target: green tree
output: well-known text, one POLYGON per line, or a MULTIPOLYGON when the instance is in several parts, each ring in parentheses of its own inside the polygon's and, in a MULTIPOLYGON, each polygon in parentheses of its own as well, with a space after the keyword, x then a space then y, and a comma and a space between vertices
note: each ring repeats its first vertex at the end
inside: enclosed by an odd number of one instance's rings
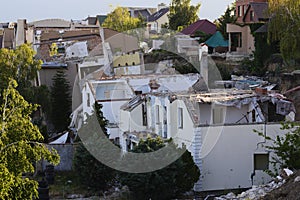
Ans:
POLYGON ((235 10, 235 4, 230 5, 232 6, 228 6, 224 14, 215 21, 216 27, 217 25, 217 30, 221 32, 221 33, 224 37, 224 38, 228 40, 228 34, 226 29, 227 24, 234 23, 236 22, 236 16, 235 16, 233 11, 235 10))
POLYGON ((28 173, 33 173, 35 169, 34 163, 44 158, 56 165, 59 161, 59 157, 55 150, 47 150, 47 147, 39 142, 43 141, 43 137, 36 126, 32 124, 30 116, 33 111, 37 108, 37 105, 31 105, 22 97, 16 89, 17 85, 16 81, 12 80, 9 80, 7 90, 5 88, 1 97, 3 102, 0 108, 0 168, 0 177, 1 181, 0 188, 0 199, 32 199, 37 197, 38 193, 37 189, 38 185, 36 181, 31 178, 28 173))
MULTIPOLYGON (((115 177, 115 170, 114 170, 98 161, 85 147, 81 141, 76 148, 74 159, 74 169, 80 182, 84 185, 96 190, 103 190, 107 189, 109 185, 115 177)), ((108 137, 107 133, 106 128, 108 122, 103 115, 102 109, 102 105, 96 103, 94 106, 97 119, 99 124, 102 129, 104 134, 108 137)), ((88 124, 89 119, 88 117, 87 122, 88 124)), ((87 129, 90 131, 92 130, 87 129)))
POLYGON ((57 71, 57 72, 53 78, 53 84, 51 88, 51 120, 57 132, 66 130, 70 122, 70 118, 69 117, 71 113, 71 101, 70 86, 64 71, 57 71))
POLYGON ((117 7, 113 12, 109 14, 101 26, 115 30, 119 32, 122 32, 141 27, 144 23, 141 17, 137 18, 131 17, 128 9, 126 8, 121 7, 117 7))
MULTIPOLYGON (((132 199, 151 199, 155 200, 157 199, 162 200, 167 199, 171 199, 178 196, 187 191, 191 190, 194 184, 199 178, 200 174, 199 169, 195 164, 190 153, 184 149, 185 150, 182 156, 174 162, 168 166, 162 169, 155 171, 147 173, 141 173, 137 174, 129 173, 120 173, 120 181, 123 185, 127 185, 132 193, 132 199)), ((148 138, 145 140, 141 140, 138 145, 134 148, 133 152, 138 153, 143 153, 152 152, 157 150, 165 146, 165 145, 162 139, 158 137, 159 138, 148 138)), ((175 145, 172 141, 167 145, 175 145)), ((179 151, 183 150, 179 148, 175 148, 179 151)))
MULTIPOLYGON (((34 59, 35 53, 29 44, 23 44, 14 50, 6 49, 0 49, 0 90, 2 94, 3 89, 7 87, 10 79, 16 80, 18 84, 17 90, 24 98, 27 101, 34 104, 39 104, 38 112, 43 111, 45 112, 49 110, 49 102, 48 95, 44 92, 46 91, 44 87, 40 87, 32 86, 32 83, 37 76, 38 69, 40 70, 42 62, 43 61, 34 59)), ((46 131, 43 131, 43 135, 46 141, 47 137, 46 131)), ((44 125, 39 127, 41 131, 45 129, 44 125)), ((37 121, 37 119, 35 118, 32 120, 37 121)), ((1 98, 0 103, 1 105, 1 98)))
POLYGON ((18 85, 18 91, 22 92, 23 89, 31 86, 31 81, 35 79, 37 75, 37 71, 41 68, 42 61, 34 59, 35 53, 33 49, 31 48, 29 44, 23 44, 18 47, 14 50, 6 49, 4 48, 0 49, 0 91, 1 91, 8 86, 9 79, 13 79, 17 81, 18 85))
POLYGON ((169 20, 169 28, 172 30, 178 30, 179 27, 183 28, 197 21, 198 20, 198 16, 197 14, 199 11, 201 3, 200 5, 200 3, 195 5, 196 6, 191 5, 191 0, 172 0, 171 4, 170 5, 170 12, 168 16, 169 20))
POLYGON ((293 59, 300 59, 300 36, 299 32, 300 28, 300 0, 269 0, 269 13, 271 17, 268 28, 268 37, 270 41, 279 41, 280 49, 283 56, 286 60, 293 59))
POLYGON ((275 53, 279 53, 278 44, 278 42, 273 41, 275 42, 268 43, 267 39, 268 35, 267 33, 253 33, 254 37, 254 40, 255 50, 253 53, 254 59, 252 63, 252 67, 250 69, 252 74, 259 76, 264 76, 266 71, 267 71, 267 65, 271 58, 275 53))

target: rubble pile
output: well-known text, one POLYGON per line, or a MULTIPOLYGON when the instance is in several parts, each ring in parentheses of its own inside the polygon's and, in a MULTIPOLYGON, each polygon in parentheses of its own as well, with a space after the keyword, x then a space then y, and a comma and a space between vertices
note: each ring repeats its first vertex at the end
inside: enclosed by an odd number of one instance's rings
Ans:
MULTIPOLYGON (((225 195, 223 195, 219 197, 215 197, 214 200, 258 200, 262 198, 260 197, 263 197, 273 190, 278 188, 283 185, 286 181, 286 178, 293 174, 294 173, 290 170, 286 168, 285 168, 281 174, 281 175, 276 177, 273 181, 265 185, 256 186, 252 186, 252 188, 237 195, 232 192, 229 193, 225 195)), ((294 181, 296 181, 294 182, 300 181, 300 176, 297 176, 294 181)))

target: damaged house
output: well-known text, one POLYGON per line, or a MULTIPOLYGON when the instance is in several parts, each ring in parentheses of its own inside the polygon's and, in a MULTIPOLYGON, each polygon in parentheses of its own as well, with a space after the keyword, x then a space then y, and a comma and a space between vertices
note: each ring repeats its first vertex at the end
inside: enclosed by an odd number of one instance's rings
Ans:
POLYGON ((269 143, 264 138, 253 132, 254 129, 271 137, 284 134, 280 128, 281 126, 279 122, 285 119, 293 120, 294 107, 292 102, 288 100, 281 95, 274 93, 249 90, 225 89, 213 89, 209 91, 172 92, 164 90, 160 90, 160 85, 155 79, 150 81, 151 92, 137 95, 128 102, 122 105, 119 118, 120 124, 120 144, 124 150, 128 150, 137 145, 140 139, 159 136, 166 139, 172 138, 180 147, 183 143, 192 154, 195 162, 200 169, 201 175, 194 189, 197 191, 205 191, 231 189, 248 188, 254 185, 266 183, 271 179, 263 170, 272 169, 269 163, 273 153, 264 148, 264 144, 269 143))

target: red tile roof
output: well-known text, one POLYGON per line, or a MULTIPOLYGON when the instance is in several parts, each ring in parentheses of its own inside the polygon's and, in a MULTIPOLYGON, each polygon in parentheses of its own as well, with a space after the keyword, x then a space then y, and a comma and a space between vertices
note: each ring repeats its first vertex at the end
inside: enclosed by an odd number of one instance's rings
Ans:
POLYGON ((197 31, 201 31, 207 34, 214 34, 216 31, 216 25, 209 21, 210 20, 205 19, 203 20, 199 20, 187 27, 188 28, 183 29, 181 33, 187 35, 194 35, 197 31))

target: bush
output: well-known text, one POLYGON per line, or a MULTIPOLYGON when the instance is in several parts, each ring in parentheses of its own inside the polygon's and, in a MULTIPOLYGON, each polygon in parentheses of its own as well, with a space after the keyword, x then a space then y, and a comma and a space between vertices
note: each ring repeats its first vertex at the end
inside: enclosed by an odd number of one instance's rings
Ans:
MULTIPOLYGON (((191 155, 185 148, 177 148, 173 142, 171 142, 167 145, 174 145, 176 151, 184 151, 181 157, 171 164, 162 169, 155 171, 147 173, 141 173, 137 174, 129 173, 120 173, 119 177, 120 181, 123 185, 127 185, 132 194, 132 199, 146 199, 159 200, 170 199, 174 198, 183 193, 192 189, 195 182, 199 179, 200 173, 199 168, 195 164, 191 155)), ((159 138, 148 138, 144 141, 140 141, 138 146, 132 152, 139 153, 143 153, 152 152, 157 150, 165 146, 164 142, 159 138)))

